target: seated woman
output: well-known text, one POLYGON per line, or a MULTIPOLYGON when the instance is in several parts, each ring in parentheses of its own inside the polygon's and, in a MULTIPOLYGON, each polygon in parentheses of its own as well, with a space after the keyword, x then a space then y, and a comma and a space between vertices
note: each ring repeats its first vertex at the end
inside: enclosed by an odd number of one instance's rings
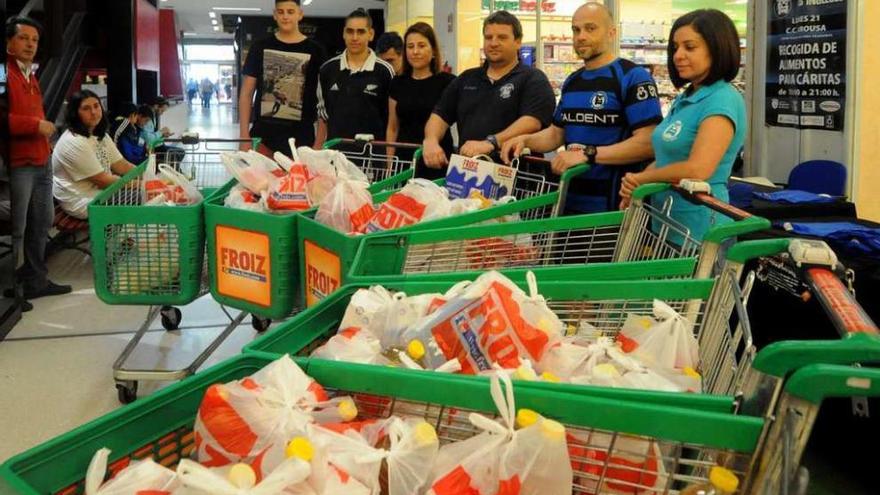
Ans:
MULTIPOLYGON (((729 202, 727 186, 733 164, 745 141, 747 120, 743 97, 730 82, 736 77, 740 67, 739 37, 735 25, 725 13, 713 9, 701 9, 686 14, 674 22, 668 42, 668 67, 671 80, 679 88, 687 88, 674 99, 669 113, 653 132, 652 139, 656 162, 641 172, 626 174, 622 180, 621 193, 624 207, 629 201, 633 190, 641 184, 652 182, 678 183, 682 179, 695 179, 709 182, 713 196, 724 202, 729 202)), ((673 195, 671 216, 689 229, 692 238, 700 241, 711 227, 731 221, 728 217, 707 208, 690 203, 676 193, 667 191, 652 197, 656 204, 662 204, 668 196, 673 195)), ((682 236, 670 235, 670 240, 680 245, 682 236)))
POLYGON ((87 219, 87 206, 98 193, 112 184, 135 166, 124 159, 108 133, 108 124, 99 97, 93 92, 86 89, 76 93, 69 99, 66 114, 66 123, 67 129, 61 136, 55 146, 52 156, 52 163, 54 178, 54 194, 64 211, 70 215, 82 219, 87 219))

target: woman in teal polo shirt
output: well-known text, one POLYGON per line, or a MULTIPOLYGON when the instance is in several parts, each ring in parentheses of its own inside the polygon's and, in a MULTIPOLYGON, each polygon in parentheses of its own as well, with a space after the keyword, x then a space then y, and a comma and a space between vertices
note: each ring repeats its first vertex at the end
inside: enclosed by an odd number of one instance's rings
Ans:
MULTIPOLYGON (((725 202, 729 200, 727 184, 736 155, 743 145, 746 133, 746 111, 743 97, 730 83, 736 76, 740 67, 740 53, 738 33, 731 19, 721 11, 713 9, 702 9, 688 13, 676 20, 671 30, 668 48, 668 68, 671 79, 677 88, 687 87, 673 102, 669 113, 653 132, 652 143, 655 153, 655 163, 641 172, 628 174, 622 179, 621 195, 623 199, 622 207, 627 205, 633 191, 638 185, 656 182, 678 183, 682 179, 694 179, 709 182, 713 196, 725 202)), ((655 204, 662 204, 669 195, 673 196, 672 217, 690 230, 690 236, 701 241, 709 228, 731 220, 705 207, 692 204, 672 191, 654 196, 655 204)), ((674 243, 681 239, 671 238, 674 243)))

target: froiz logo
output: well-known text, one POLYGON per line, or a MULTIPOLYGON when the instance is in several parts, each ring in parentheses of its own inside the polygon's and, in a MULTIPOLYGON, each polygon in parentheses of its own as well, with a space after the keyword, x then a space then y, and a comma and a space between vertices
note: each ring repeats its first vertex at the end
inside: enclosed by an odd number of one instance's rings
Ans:
POLYGON ((598 110, 604 109, 607 100, 607 96, 605 92, 600 91, 594 94, 592 98, 590 103, 592 108, 598 110))

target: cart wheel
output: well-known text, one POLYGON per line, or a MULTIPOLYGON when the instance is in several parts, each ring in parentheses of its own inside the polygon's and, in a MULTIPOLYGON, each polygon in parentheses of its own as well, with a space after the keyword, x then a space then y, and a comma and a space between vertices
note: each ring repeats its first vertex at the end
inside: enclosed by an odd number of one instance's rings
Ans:
POLYGON ((137 398, 137 394, 138 382, 134 381, 128 382, 116 383, 119 403, 127 404, 134 402, 137 398))
POLYGON ((160 312, 162 325, 167 331, 178 330, 182 318, 182 314, 179 308, 170 306, 164 306, 160 312))
POLYGON ((252 315, 252 326, 257 332, 261 333, 267 330, 272 323, 271 319, 259 317, 255 315, 252 315))

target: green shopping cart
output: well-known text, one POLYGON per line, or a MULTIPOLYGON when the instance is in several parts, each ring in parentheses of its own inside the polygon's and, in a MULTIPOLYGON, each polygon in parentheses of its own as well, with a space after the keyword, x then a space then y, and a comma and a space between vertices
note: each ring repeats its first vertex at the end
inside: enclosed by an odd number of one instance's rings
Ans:
MULTIPOLYGON (((243 316, 230 317, 230 324, 186 368, 174 370, 126 368, 126 362, 157 317, 166 330, 176 330, 182 321, 182 312, 177 306, 188 304, 207 293, 204 275, 205 251, 203 201, 188 205, 148 205, 148 196, 143 179, 151 160, 147 160, 99 194, 89 206, 89 225, 92 242, 95 289, 97 296, 105 303, 115 305, 148 305, 147 317, 112 366, 120 401, 126 403, 136 399, 139 380, 176 380, 193 373, 237 326, 243 316)), ((202 151, 187 154, 183 160, 169 163, 176 170, 191 178, 198 178, 195 183, 202 193, 213 184, 220 152, 250 141, 204 139, 191 146, 200 146, 202 151)))
MULTIPOLYGON (((205 209, 208 267, 211 295, 220 304, 251 313, 254 327, 264 331, 270 325, 272 319, 282 319, 295 312, 298 305, 300 258, 296 222, 303 212, 274 213, 236 209, 225 205, 225 200, 236 182, 231 180, 206 200, 205 209)), ((414 161, 401 160, 398 156, 386 156, 384 146, 372 143, 362 143, 357 151, 344 152, 374 180, 369 187, 370 193, 378 193, 392 187, 397 187, 412 177, 414 161)), ((400 150, 417 150, 418 146, 401 143, 382 143, 393 144, 400 150)), ((334 140, 327 143, 327 147, 339 146, 344 140, 334 140)))
POLYGON ((488 221, 481 224, 441 229, 422 229, 367 237, 362 242, 352 264, 348 279, 353 282, 365 279, 376 281, 401 275, 407 276, 498 269, 697 257, 699 262, 693 276, 700 279, 711 276, 722 246, 737 236, 770 228, 770 222, 724 203, 705 193, 693 193, 681 187, 664 184, 650 184, 638 188, 629 207, 623 211, 509 222, 488 221), (687 201, 710 208, 733 219, 733 223, 723 224, 712 228, 702 240, 695 239, 687 228, 670 216, 671 200, 662 205, 653 205, 650 200, 654 195, 671 189, 680 193, 687 201))
MULTIPOLYGON (((880 370, 828 365, 813 365, 797 371, 787 382, 775 415, 762 418, 659 404, 647 394, 642 398, 635 394, 628 399, 557 393, 513 385, 516 407, 531 409, 565 424, 574 477, 572 494, 614 493, 675 494, 689 484, 706 481, 709 468, 717 464, 730 468, 741 478, 739 494, 777 494, 792 477, 824 397, 880 395, 880 370)), ((112 450, 111 475, 137 459, 150 458, 171 468, 193 451, 193 425, 203 393, 212 384, 244 378, 271 362, 272 357, 257 354, 238 356, 173 385, 137 403, 124 407, 7 460, 0 468, 0 493, 41 494, 81 494, 84 475, 94 451, 106 447, 112 450)), ((479 432, 466 419, 471 411, 492 415, 496 412, 487 378, 470 381, 452 380, 442 375, 415 375, 394 369, 352 364, 301 360, 298 364, 332 394, 351 394, 362 417, 382 418, 391 415, 422 418, 434 425, 442 444, 467 438, 479 432)))

